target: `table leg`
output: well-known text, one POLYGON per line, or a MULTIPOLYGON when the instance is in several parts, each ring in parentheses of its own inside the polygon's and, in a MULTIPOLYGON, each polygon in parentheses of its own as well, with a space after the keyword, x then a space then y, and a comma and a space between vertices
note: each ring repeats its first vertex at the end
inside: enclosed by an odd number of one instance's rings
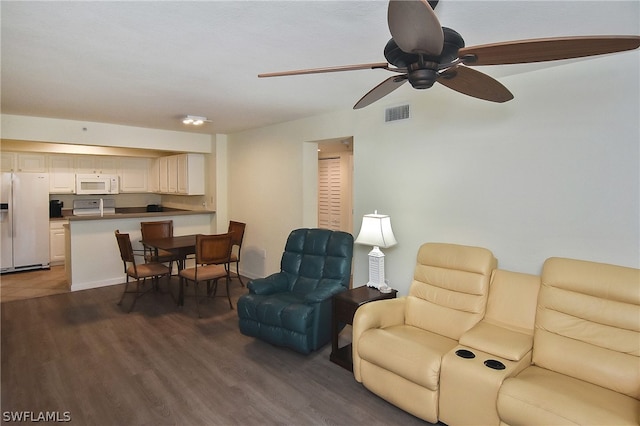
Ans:
POLYGON ((181 276, 179 279, 179 286, 178 305, 180 306, 184 306, 184 280, 181 276))

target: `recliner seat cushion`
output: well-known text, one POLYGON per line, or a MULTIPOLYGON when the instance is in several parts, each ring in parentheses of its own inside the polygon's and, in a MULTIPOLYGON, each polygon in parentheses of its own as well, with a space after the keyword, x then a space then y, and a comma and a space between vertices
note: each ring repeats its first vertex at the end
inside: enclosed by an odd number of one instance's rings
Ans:
POLYGON ((456 341, 416 327, 404 325, 399 325, 380 329, 371 329, 364 332, 359 340, 358 351, 360 358, 430 390, 437 390, 439 386, 439 378, 442 356, 457 345, 456 341))
POLYGON ((505 380, 500 390, 497 405, 500 418, 505 424, 516 425, 527 419, 534 424, 555 425, 638 425, 640 420, 640 402, 633 398, 584 381, 531 365, 516 377, 505 380))

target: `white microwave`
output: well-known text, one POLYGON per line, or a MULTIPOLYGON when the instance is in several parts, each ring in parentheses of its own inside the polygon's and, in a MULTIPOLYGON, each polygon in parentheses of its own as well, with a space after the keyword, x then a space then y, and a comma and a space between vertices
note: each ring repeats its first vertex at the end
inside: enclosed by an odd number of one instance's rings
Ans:
POLYGON ((82 195, 83 194, 93 195, 110 194, 119 194, 119 180, 117 175, 82 174, 76 174, 76 194, 82 195))

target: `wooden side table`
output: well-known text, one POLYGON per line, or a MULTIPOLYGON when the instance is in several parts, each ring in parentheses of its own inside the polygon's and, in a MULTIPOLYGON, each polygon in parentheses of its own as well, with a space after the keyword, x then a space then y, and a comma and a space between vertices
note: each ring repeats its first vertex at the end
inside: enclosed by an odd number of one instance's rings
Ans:
POLYGON ((334 295, 332 301, 332 350, 330 356, 330 360, 348 370, 353 372, 352 357, 352 343, 342 347, 338 347, 338 343, 340 328, 340 324, 353 324, 353 320, 356 310, 362 305, 372 301, 395 298, 397 294, 397 290, 393 290, 388 293, 383 293, 376 289, 366 286, 362 286, 334 295))

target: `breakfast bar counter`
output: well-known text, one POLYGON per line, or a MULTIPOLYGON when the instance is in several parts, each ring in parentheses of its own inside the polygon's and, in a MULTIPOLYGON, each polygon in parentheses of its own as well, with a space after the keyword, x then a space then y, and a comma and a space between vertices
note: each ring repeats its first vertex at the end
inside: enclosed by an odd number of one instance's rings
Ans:
POLYGON ((65 215, 62 219, 67 219, 71 221, 102 220, 116 219, 133 218, 139 218, 143 220, 147 220, 144 218, 152 218, 170 216, 197 215, 206 214, 212 214, 216 211, 200 210, 189 210, 170 208, 163 208, 163 211, 150 212, 144 207, 126 207, 122 208, 116 208, 115 214, 93 215, 82 216, 70 214, 65 215))
POLYGON ((165 208, 163 212, 147 212, 146 209, 129 210, 125 209, 116 209, 116 213, 102 216, 66 216, 69 220, 66 230, 67 234, 66 265, 67 276, 71 291, 81 290, 116 284, 124 283, 126 279, 117 243, 115 237, 115 230, 129 234, 134 250, 143 249, 140 243, 141 237, 140 222, 149 221, 172 220, 174 228, 174 235, 207 234, 215 233, 215 211, 197 211, 170 209, 165 208))

